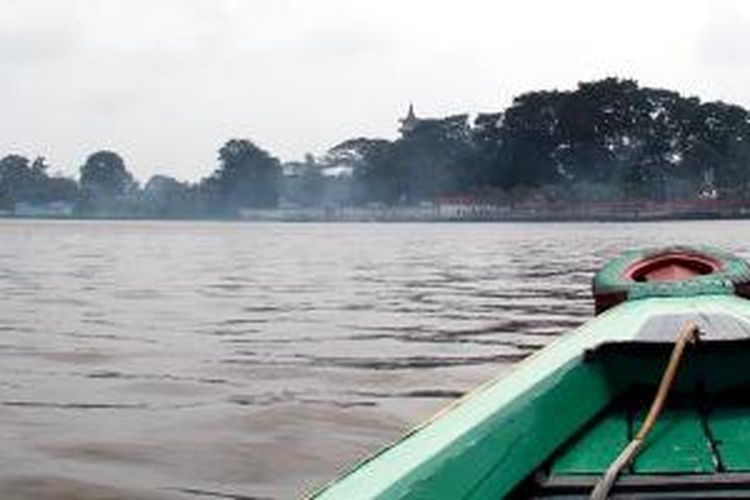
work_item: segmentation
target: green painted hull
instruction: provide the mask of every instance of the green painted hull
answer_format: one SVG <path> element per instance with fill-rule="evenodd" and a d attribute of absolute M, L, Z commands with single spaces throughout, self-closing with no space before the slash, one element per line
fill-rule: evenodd
<path fill-rule="evenodd" d="M 626 302 L 597 317 L 517 365 L 510 373 L 480 387 L 395 443 L 354 467 L 348 474 L 312 495 L 319 499 L 410 498 L 440 499 L 444 498 L 497 499 L 517 491 L 538 470 L 571 474 L 599 474 L 620 450 L 638 419 L 637 413 L 617 417 L 617 405 L 637 386 L 649 392 L 659 381 L 679 326 L 686 319 L 702 320 L 710 334 L 680 368 L 675 390 L 676 400 L 699 387 L 711 394 L 750 384 L 750 344 L 741 325 L 750 324 L 750 301 L 725 294 L 680 298 L 651 298 Z M 674 454 L 674 446 L 680 447 L 685 435 L 706 427 L 704 421 L 680 417 L 679 408 L 666 415 L 680 424 L 664 443 L 662 451 L 640 456 L 644 471 L 668 470 L 674 473 L 717 472 L 714 455 L 699 456 L 695 471 L 675 463 L 681 459 Z M 745 411 L 730 408 L 716 420 L 725 419 L 718 432 L 731 435 L 733 426 L 725 423 Z M 735 454 L 743 455 L 742 442 L 728 445 Z M 686 459 L 692 465 L 693 455 Z"/>

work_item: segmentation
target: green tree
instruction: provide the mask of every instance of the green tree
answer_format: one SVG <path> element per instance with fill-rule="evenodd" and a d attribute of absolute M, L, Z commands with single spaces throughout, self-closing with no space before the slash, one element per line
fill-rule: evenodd
<path fill-rule="evenodd" d="M 394 169 L 401 180 L 399 184 L 399 201 L 410 203 L 433 199 L 442 194 L 469 191 L 476 187 L 475 151 L 467 115 L 454 115 L 439 119 L 427 119 L 419 120 L 414 127 L 393 145 L 391 160 L 394 165 Z"/>
<path fill-rule="evenodd" d="M 226 142 L 219 150 L 220 167 L 202 184 L 202 191 L 208 199 L 213 211 L 227 215 L 236 215 L 240 208 L 272 208 L 278 205 L 281 172 L 280 161 L 247 139 L 233 139 Z"/>
<path fill-rule="evenodd" d="M 283 198 L 288 202 L 292 204 L 307 207 L 319 206 L 323 203 L 326 185 L 326 180 L 322 170 L 329 165 L 324 163 L 318 163 L 312 154 L 306 153 L 304 162 L 289 162 L 284 165 L 284 169 L 286 173 L 283 184 Z"/>
<path fill-rule="evenodd" d="M 509 162 L 508 155 L 508 148 L 504 147 L 503 127 L 504 113 L 482 113 L 477 116 L 471 131 L 473 144 L 475 149 L 473 161 L 475 167 L 474 182 L 478 189 L 491 190 L 503 185 L 508 169 Z"/>
<path fill-rule="evenodd" d="M 38 157 L 30 162 L 26 157 L 19 155 L 8 155 L 0 160 L 0 197 L 6 207 L 12 207 L 15 203 L 22 202 L 33 204 L 39 204 L 58 201 L 67 201 L 71 202 L 76 199 L 77 186 L 74 180 L 58 176 L 54 177 L 48 176 L 49 166 L 43 157 Z"/>
<path fill-rule="evenodd" d="M 17 202 L 22 201 L 30 201 L 34 188 L 34 174 L 30 167 L 28 158 L 20 155 L 13 154 L 0 158 L 0 194 L 8 206 L 11 206 Z"/>
<path fill-rule="evenodd" d="M 557 183 L 562 179 L 563 173 L 554 155 L 560 145 L 559 134 L 559 108 L 566 95 L 560 92 L 535 92 L 524 94 L 514 99 L 513 105 L 504 112 L 502 136 L 502 147 L 507 149 L 504 155 L 509 159 L 501 178 L 502 188 L 509 189 L 517 185 L 533 187 Z"/>
<path fill-rule="evenodd" d="M 172 177 L 161 175 L 153 175 L 144 186 L 141 198 L 141 202 L 145 211 L 149 216 L 171 218 L 181 218 L 198 215 L 198 206 L 196 198 L 196 190 L 190 184 L 178 181 Z"/>
<path fill-rule="evenodd" d="M 713 102 L 700 105 L 691 115 L 687 126 L 688 130 L 684 155 L 684 161 L 697 176 L 707 171 L 715 173 L 719 196 L 723 198 L 744 198 L 747 194 L 745 187 L 750 179 L 750 166 L 748 162 L 750 142 L 750 114 L 741 107 L 720 102 Z"/>
<path fill-rule="evenodd" d="M 354 176 L 354 200 L 359 203 L 375 202 L 394 203 L 398 201 L 404 180 L 403 173 L 398 171 L 393 161 L 393 143 L 384 139 L 373 139 L 361 137 L 347 140 L 329 149 L 326 156 L 326 163 L 332 166 L 341 166 L 351 168 Z"/>
<path fill-rule="evenodd" d="M 139 212 L 138 185 L 132 175 L 127 169 L 123 159 L 115 152 L 103 150 L 90 155 L 80 170 L 80 191 L 77 206 L 78 211 L 86 214 L 103 216 L 134 216 Z"/>
<path fill-rule="evenodd" d="M 80 170 L 80 184 L 82 189 L 98 198 L 110 198 L 124 195 L 136 189 L 137 185 L 132 175 L 127 169 L 122 158 L 115 152 L 103 150 L 90 155 Z"/>

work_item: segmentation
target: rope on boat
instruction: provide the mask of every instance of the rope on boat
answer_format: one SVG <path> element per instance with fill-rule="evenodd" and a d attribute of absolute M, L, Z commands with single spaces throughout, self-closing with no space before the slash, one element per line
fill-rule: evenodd
<path fill-rule="evenodd" d="M 669 362 L 660 382 L 656 395 L 645 420 L 636 435 L 612 463 L 593 490 L 590 497 L 591 500 L 605 500 L 608 496 L 610 491 L 622 469 L 626 467 L 633 461 L 659 416 L 673 382 L 686 345 L 697 341 L 699 332 L 697 325 L 689 320 L 683 327 L 676 339 Z"/>

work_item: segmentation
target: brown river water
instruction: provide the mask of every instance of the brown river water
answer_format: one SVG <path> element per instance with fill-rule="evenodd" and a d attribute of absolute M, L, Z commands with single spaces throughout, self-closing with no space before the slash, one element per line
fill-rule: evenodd
<path fill-rule="evenodd" d="M 589 282 L 599 265 L 622 249 L 682 242 L 714 244 L 750 258 L 750 221 L 559 224 L 287 224 L 262 223 L 5 221 L 0 224 L 0 499 L 100 499 L 295 498 L 332 479 L 352 461 L 374 451 L 477 384 L 506 371 L 514 363 L 592 316 Z"/>

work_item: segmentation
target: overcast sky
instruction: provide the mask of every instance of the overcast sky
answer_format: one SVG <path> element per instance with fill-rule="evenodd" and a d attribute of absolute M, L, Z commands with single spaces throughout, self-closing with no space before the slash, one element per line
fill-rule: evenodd
<path fill-rule="evenodd" d="M 306 151 L 319 154 L 344 139 L 360 136 L 395 138 L 398 119 L 413 101 L 419 117 L 501 110 L 516 94 L 529 90 L 574 87 L 577 82 L 611 76 L 636 78 L 642 85 L 670 88 L 708 100 L 720 99 L 750 107 L 750 2 L 739 0 L 514 0 L 53 0 L 0 0 L 0 154 L 44 155 L 56 169 L 75 174 L 88 154 L 102 148 L 117 150 L 142 182 L 157 171 L 193 181 L 208 174 L 216 165 L 216 151 L 229 137 L 249 138 L 283 160 L 300 159 Z"/>

